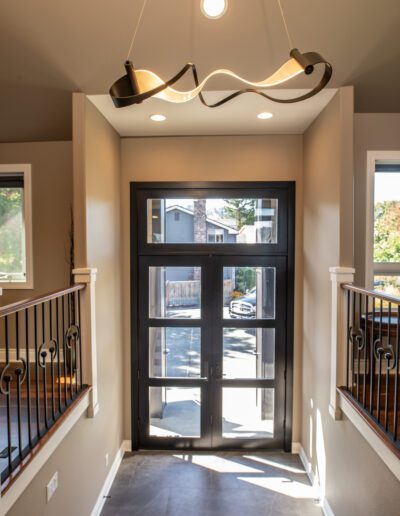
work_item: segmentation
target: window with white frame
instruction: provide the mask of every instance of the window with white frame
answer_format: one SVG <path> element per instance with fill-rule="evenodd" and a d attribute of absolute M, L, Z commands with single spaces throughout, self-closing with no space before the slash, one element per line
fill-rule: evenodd
<path fill-rule="evenodd" d="M 373 221 L 372 243 L 372 247 L 370 273 L 370 282 L 375 290 L 382 291 L 400 298 L 400 154 L 397 159 L 392 153 L 392 159 L 376 156 L 371 165 L 373 172 L 372 184 L 373 198 Z"/>
<path fill-rule="evenodd" d="M 31 165 L 24 164 L 22 165 L 0 165 L 0 288 L 5 289 L 33 288 L 32 265 L 32 229 L 31 196 Z"/>
<path fill-rule="evenodd" d="M 223 229 L 215 228 L 209 228 L 207 231 L 207 242 L 210 243 L 223 243 L 224 241 L 224 231 Z"/>

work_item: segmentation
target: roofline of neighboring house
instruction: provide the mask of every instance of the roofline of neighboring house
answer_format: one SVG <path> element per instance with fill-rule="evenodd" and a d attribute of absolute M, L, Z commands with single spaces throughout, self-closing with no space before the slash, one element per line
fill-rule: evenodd
<path fill-rule="evenodd" d="M 229 234 L 233 234 L 235 235 L 239 234 L 239 231 L 238 231 L 233 228 L 208 217 L 206 217 L 206 221 L 210 223 L 220 227 L 227 230 Z M 194 216 L 194 212 L 186 208 L 182 207 L 178 205 L 174 205 L 167 208 L 166 207 L 166 212 L 168 212 L 176 209 L 181 211 L 187 214 Z"/>

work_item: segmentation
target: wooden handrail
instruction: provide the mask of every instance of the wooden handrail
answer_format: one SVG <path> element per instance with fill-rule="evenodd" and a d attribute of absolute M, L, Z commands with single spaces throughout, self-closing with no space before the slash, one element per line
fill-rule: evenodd
<path fill-rule="evenodd" d="M 376 298 L 381 300 L 400 305 L 400 297 L 393 296 L 389 295 L 373 290 L 369 290 L 359 287 L 357 287 L 351 284 L 343 284 L 342 287 L 345 291 L 346 290 Z"/>
<path fill-rule="evenodd" d="M 77 285 L 60 290 L 49 293 L 38 297 L 26 300 L 19 301 L 2 307 L 0 307 L 0 317 L 6 316 L 12 314 L 21 310 L 27 309 L 34 306 L 68 294 L 77 291 L 81 290 L 85 288 L 85 284 L 75 284 Z"/>

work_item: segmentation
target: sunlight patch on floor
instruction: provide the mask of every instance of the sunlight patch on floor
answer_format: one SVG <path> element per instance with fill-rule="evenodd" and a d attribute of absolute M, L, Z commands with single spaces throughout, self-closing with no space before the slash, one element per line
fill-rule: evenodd
<path fill-rule="evenodd" d="M 263 474 L 262 470 L 247 466 L 238 462 L 232 461 L 225 458 L 214 455 L 191 455 L 173 455 L 175 457 L 195 465 L 201 466 L 220 473 L 236 473 L 240 474 L 249 473 Z"/>
<path fill-rule="evenodd" d="M 238 477 L 238 479 L 256 486 L 290 497 L 300 499 L 312 499 L 316 498 L 316 492 L 313 486 L 307 485 L 290 479 L 286 477 L 272 477 L 265 476 L 261 477 Z"/>
<path fill-rule="evenodd" d="M 255 461 L 265 465 L 284 470 L 293 473 L 306 475 L 306 472 L 302 469 L 291 466 L 274 461 L 273 460 L 251 455 L 244 455 L 243 457 L 249 460 Z"/>

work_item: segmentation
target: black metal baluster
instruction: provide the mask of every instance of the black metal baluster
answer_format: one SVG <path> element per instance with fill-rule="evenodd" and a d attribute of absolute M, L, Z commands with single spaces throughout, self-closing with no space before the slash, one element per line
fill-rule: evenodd
<path fill-rule="evenodd" d="M 387 333 L 388 331 L 387 340 L 387 350 L 385 354 L 386 361 L 385 396 L 385 404 L 384 421 L 385 431 L 388 431 L 388 408 L 389 400 L 390 378 L 390 371 L 391 353 L 390 349 L 391 345 L 391 304 L 389 301 L 388 308 L 388 314 Z"/>
<path fill-rule="evenodd" d="M 360 334 L 362 340 L 362 323 L 361 319 L 362 315 L 362 296 L 360 292 L 358 295 L 358 312 L 359 310 L 358 317 L 358 336 L 356 337 L 357 351 L 357 363 L 356 386 L 356 391 L 357 393 L 356 398 L 359 402 L 361 397 L 360 394 L 360 341 Z"/>
<path fill-rule="evenodd" d="M 31 383 L 30 374 L 30 359 L 29 336 L 29 320 L 28 309 L 25 309 L 25 335 L 26 357 L 26 367 L 27 367 L 26 371 L 27 391 L 27 405 L 28 427 L 28 435 L 29 445 L 32 449 L 32 440 L 31 417 L 31 397 L 30 386 L 31 388 L 30 381 Z"/>
<path fill-rule="evenodd" d="M 17 417 L 18 439 L 18 446 L 19 456 L 22 460 L 22 434 L 21 411 L 21 381 L 23 370 L 20 368 L 16 368 L 15 372 L 17 384 Z M 19 315 L 18 310 L 15 314 L 15 331 L 16 353 L 16 359 L 19 363 L 20 359 L 20 354 L 19 331 Z"/>
<path fill-rule="evenodd" d="M 4 381 L 6 385 L 6 391 L 2 393 L 5 394 L 6 398 L 7 427 L 7 451 L 9 471 L 11 474 L 12 468 L 12 443 L 11 420 L 11 404 L 10 400 L 11 392 L 11 385 L 12 377 L 9 373 L 8 375 L 4 375 Z M 4 320 L 5 322 L 5 338 L 6 364 L 5 368 L 10 368 L 9 331 L 9 327 L 8 316 L 5 316 Z"/>
<path fill-rule="evenodd" d="M 382 329 L 383 307 L 383 303 L 381 298 L 380 301 L 380 310 L 379 333 L 379 339 L 378 360 L 378 378 L 377 401 L 377 419 L 380 423 L 380 413 L 381 405 L 380 407 L 381 387 L 382 365 Z"/>
<path fill-rule="evenodd" d="M 69 386 L 70 394 L 70 398 L 71 402 L 73 398 L 73 390 L 72 386 L 73 380 L 73 361 L 72 342 L 71 344 L 72 339 L 68 336 L 68 343 L 70 359 L 70 379 Z M 72 322 L 71 305 L 71 296 L 72 295 L 68 294 L 68 331 L 70 330 Z"/>
<path fill-rule="evenodd" d="M 396 361 L 395 376 L 394 399 L 394 405 L 393 428 L 393 437 L 394 441 L 397 441 L 398 425 L 398 389 L 399 385 L 400 363 L 399 355 L 400 349 L 400 305 L 398 305 L 397 310 L 397 328 L 396 351 L 395 359 Z"/>
<path fill-rule="evenodd" d="M 55 402 L 54 379 L 54 361 L 55 351 L 53 335 L 53 316 L 52 318 L 53 304 L 51 298 L 49 301 L 49 314 L 50 340 L 51 344 L 49 349 L 51 362 L 51 397 L 52 417 L 53 423 L 55 420 Z"/>
<path fill-rule="evenodd" d="M 11 414 L 10 399 L 11 383 L 12 379 L 11 375 L 4 375 L 4 381 L 6 385 L 6 390 L 4 394 L 6 395 L 6 402 L 7 424 L 7 449 L 8 463 L 9 473 L 13 472 L 12 471 L 12 444 L 11 421 Z M 7 345 L 7 338 L 6 340 L 6 347 Z"/>
<path fill-rule="evenodd" d="M 354 389 L 355 383 L 354 378 L 354 374 L 355 352 L 355 325 L 356 303 L 356 295 L 354 291 L 352 294 L 353 301 L 352 314 L 352 365 L 351 363 L 352 371 L 352 376 L 351 374 L 352 381 L 351 390 L 353 397 L 354 395 Z"/>
<path fill-rule="evenodd" d="M 350 290 L 348 290 L 347 293 L 347 346 L 346 367 L 346 386 L 347 392 L 349 389 L 349 378 L 350 370 L 349 372 L 350 341 L 350 330 L 351 332 L 350 325 Z"/>
<path fill-rule="evenodd" d="M 376 301 L 374 296 L 372 299 L 372 313 L 371 334 L 371 338 L 370 361 L 370 412 L 372 416 L 374 411 L 373 405 L 374 401 L 373 397 L 375 378 L 375 352 L 374 348 L 375 344 L 375 305 Z"/>
<path fill-rule="evenodd" d="M 77 300 L 78 298 L 77 307 L 77 311 L 79 319 L 79 325 L 78 323 L 79 333 L 79 358 L 80 378 L 80 390 L 82 389 L 83 381 L 83 375 L 82 354 L 82 341 L 81 320 L 81 312 L 80 293 L 80 289 L 77 293 Z"/>
<path fill-rule="evenodd" d="M 365 297 L 365 318 L 364 339 L 365 337 L 364 346 L 364 351 L 363 358 L 364 362 L 363 373 L 363 407 L 366 407 L 366 374 L 367 360 L 368 328 L 368 324 L 369 302 L 369 298 L 367 294 Z"/>
<path fill-rule="evenodd" d="M 65 295 L 63 295 L 62 298 L 62 318 L 63 340 L 63 349 L 64 371 L 64 410 L 68 404 L 67 401 L 67 366 L 66 339 L 65 318 Z"/>
<path fill-rule="evenodd" d="M 56 330 L 58 353 L 57 360 L 58 358 L 58 365 L 57 369 L 58 377 L 58 410 L 61 415 L 61 347 L 59 321 L 59 298 L 56 298 Z"/>
<path fill-rule="evenodd" d="M 45 331 L 45 302 L 42 305 L 42 342 L 40 356 L 42 358 L 42 362 L 40 364 L 42 368 L 43 382 L 44 408 L 44 412 L 45 426 L 47 430 L 49 428 L 48 419 L 47 393 L 47 384 L 46 365 L 46 361 L 47 353 L 44 348 L 46 342 Z"/>
<path fill-rule="evenodd" d="M 39 396 L 39 361 L 38 340 L 37 342 L 38 337 L 37 332 L 38 332 L 37 323 L 37 304 L 34 307 L 34 335 L 35 357 L 35 383 L 36 405 L 36 409 L 37 431 L 37 437 L 40 438 L 40 417 Z"/>

